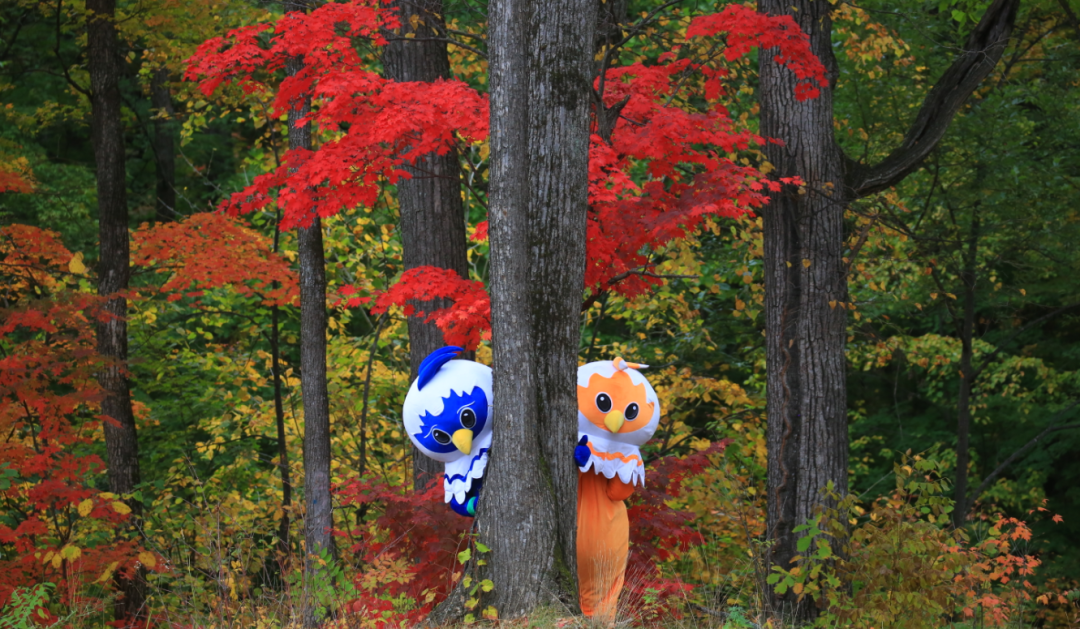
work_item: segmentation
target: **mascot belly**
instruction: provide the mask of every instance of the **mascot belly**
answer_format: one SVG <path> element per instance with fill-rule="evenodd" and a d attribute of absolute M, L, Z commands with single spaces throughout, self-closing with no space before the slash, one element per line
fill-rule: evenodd
<path fill-rule="evenodd" d="M 577 532 L 577 557 L 580 606 L 584 615 L 606 622 L 614 621 L 618 597 L 623 587 L 629 547 L 629 524 L 624 500 L 632 495 L 636 485 L 644 486 L 644 467 L 639 448 L 655 433 L 660 419 L 660 405 L 656 393 L 638 369 L 647 367 L 617 358 L 612 361 L 598 361 L 579 367 L 577 379 L 579 438 L 574 457 L 579 469 Z"/>

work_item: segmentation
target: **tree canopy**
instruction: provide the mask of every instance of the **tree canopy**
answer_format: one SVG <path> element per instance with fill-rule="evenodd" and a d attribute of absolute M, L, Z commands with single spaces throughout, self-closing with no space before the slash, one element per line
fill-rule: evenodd
<path fill-rule="evenodd" d="M 260 3 L 158 0 L 49 3 L 14 0 L 0 7 L 0 502 L 0 616 L 88 626 L 95 623 L 282 626 L 291 622 L 399 626 L 439 613 L 463 621 L 552 613 L 552 626 L 573 612 L 532 610 L 573 588 L 568 549 L 550 551 L 555 596 L 519 604 L 503 523 L 482 509 L 478 528 L 443 505 L 400 424 L 401 403 L 429 344 L 463 345 L 509 383 L 536 475 L 517 484 L 553 492 L 546 540 L 570 544 L 561 444 L 572 366 L 617 355 L 648 365 L 665 414 L 646 452 L 648 485 L 629 502 L 631 556 L 620 615 L 646 626 L 691 622 L 745 626 L 788 614 L 825 626 L 942 626 L 963 621 L 1065 626 L 1076 616 L 1080 558 L 1080 378 L 1077 205 L 1080 188 L 1080 10 L 1067 0 L 813 3 L 818 19 L 779 6 L 643 0 L 561 3 L 535 24 L 588 23 L 565 55 L 548 58 L 572 28 L 528 27 L 542 6 L 514 1 Z M 836 447 L 826 480 L 796 481 L 786 439 L 803 439 L 819 404 Z M 831 171 L 794 168 L 814 139 L 829 136 Z M 495 455 L 493 496 L 513 497 L 512 468 Z M 138 453 L 117 454 L 111 433 L 129 425 Z M 325 441 L 309 442 L 322 411 L 310 404 L 325 395 Z M 795 491 L 806 509 L 777 510 L 781 491 Z M 114 476 L 123 457 L 137 465 L 126 486 Z M 790 328 L 813 308 L 828 325 Z M 315 481 L 315 451 L 322 446 L 328 477 Z M 830 360 L 835 388 L 813 384 Z M 829 238 L 817 240 L 819 212 L 829 212 Z"/>

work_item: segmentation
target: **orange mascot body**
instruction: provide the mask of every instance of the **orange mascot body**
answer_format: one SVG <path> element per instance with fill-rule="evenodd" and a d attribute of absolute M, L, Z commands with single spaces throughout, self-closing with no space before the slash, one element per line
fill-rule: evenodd
<path fill-rule="evenodd" d="M 614 622 L 617 600 L 623 586 L 629 546 L 629 525 L 624 500 L 632 495 L 636 484 L 644 485 L 644 467 L 639 448 L 655 433 L 660 417 L 660 405 L 655 391 L 638 369 L 646 367 L 617 358 L 612 361 L 598 361 L 579 367 L 577 377 L 579 440 L 575 453 L 575 461 L 579 467 L 577 534 L 577 557 L 580 606 L 584 615 L 607 622 Z"/>

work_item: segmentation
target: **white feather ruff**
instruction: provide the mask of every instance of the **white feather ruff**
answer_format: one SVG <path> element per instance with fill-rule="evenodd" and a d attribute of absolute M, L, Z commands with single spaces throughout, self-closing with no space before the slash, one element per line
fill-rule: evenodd
<path fill-rule="evenodd" d="M 473 440 L 472 451 L 478 453 L 471 456 L 465 456 L 445 463 L 444 485 L 445 497 L 444 502 L 449 503 L 453 497 L 460 504 L 464 504 L 466 493 L 471 489 L 474 479 L 482 479 L 488 460 L 488 455 L 492 438 L 492 430 L 485 430 Z"/>

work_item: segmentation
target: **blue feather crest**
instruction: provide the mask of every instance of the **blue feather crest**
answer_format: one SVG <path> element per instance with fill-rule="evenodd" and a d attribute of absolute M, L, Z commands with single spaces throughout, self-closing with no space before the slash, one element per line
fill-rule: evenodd
<path fill-rule="evenodd" d="M 418 390 L 422 389 L 434 376 L 444 364 L 455 357 L 463 351 L 462 347 L 454 346 L 447 346 L 434 351 L 423 360 L 418 372 L 417 386 Z"/>

